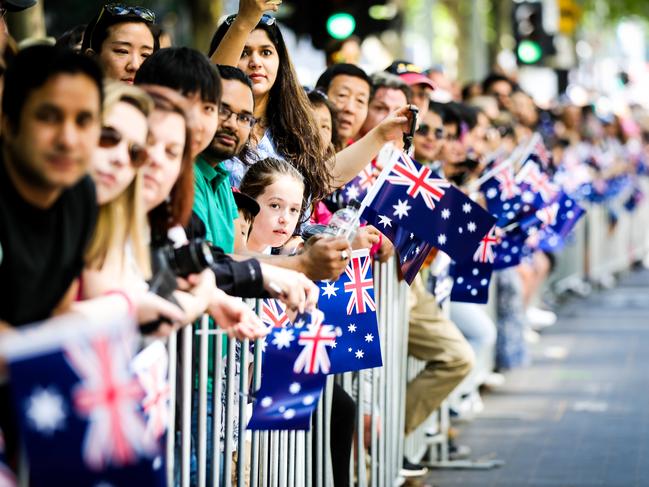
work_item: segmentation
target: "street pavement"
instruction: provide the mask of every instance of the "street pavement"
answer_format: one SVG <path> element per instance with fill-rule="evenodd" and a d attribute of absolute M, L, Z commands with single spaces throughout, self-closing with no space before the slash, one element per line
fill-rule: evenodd
<path fill-rule="evenodd" d="M 433 470 L 422 485 L 477 487 L 616 487 L 649 486 L 649 271 L 643 270 L 623 277 L 614 289 L 596 292 L 584 299 L 576 297 L 559 309 L 559 320 L 556 325 L 543 331 L 541 341 L 532 347 L 532 366 L 507 373 L 505 386 L 484 396 L 485 410 L 474 422 L 460 427 L 459 443 L 471 446 L 473 459 L 496 458 L 506 461 L 505 466 L 489 471 Z"/>

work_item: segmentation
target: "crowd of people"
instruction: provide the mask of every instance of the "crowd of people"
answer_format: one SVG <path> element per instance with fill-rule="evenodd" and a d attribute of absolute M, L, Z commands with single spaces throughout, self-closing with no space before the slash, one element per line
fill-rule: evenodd
<path fill-rule="evenodd" d="M 458 91 L 438 68 L 424 71 L 406 61 L 396 61 L 384 71 L 368 74 L 359 66 L 335 57 L 313 87 L 302 87 L 275 17 L 280 1 L 240 0 L 239 11 L 218 25 L 206 54 L 191 48 L 170 46 L 157 27 L 155 13 L 143 7 L 106 4 L 85 26 L 74 28 L 53 45 L 36 45 L 18 51 L 10 37 L 3 38 L 3 82 L 0 169 L 0 317 L 3 332 L 75 310 L 92 313 L 93 301 L 110 300 L 115 309 L 129 309 L 145 334 L 164 337 L 208 313 L 212 325 L 239 339 L 258 339 L 268 332 L 256 314 L 238 298 L 277 298 L 295 313 L 315 308 L 318 298 L 317 280 L 336 279 L 345 268 L 354 249 L 370 249 L 376 260 L 386 262 L 395 254 L 391 241 L 372 225 L 361 226 L 352 243 L 341 237 L 302 236 L 309 223 L 327 225 L 333 214 L 348 202 L 348 184 L 362 172 L 372 183 L 381 171 L 379 152 L 388 144 L 401 149 L 416 107 L 417 125 L 413 140 L 413 159 L 434 169 L 476 201 L 485 204 L 477 182 L 496 154 L 508 155 L 537 132 L 542 135 L 554 162 L 551 170 L 576 185 L 583 171 L 583 182 L 604 182 L 626 175 L 635 177 L 646 154 L 648 127 L 640 127 L 638 113 L 601 115 L 567 102 L 542 111 L 511 77 L 495 73 Z M 408 353 L 427 365 L 406 387 L 405 436 L 416 430 L 448 397 L 454 415 L 474 415 L 482 409 L 479 388 L 503 382 L 501 372 L 527 363 L 526 342 L 539 338 L 532 329 L 553 324 L 553 312 L 539 308 L 539 292 L 556 262 L 552 251 L 534 250 L 517 266 L 496 272 L 497 302 L 495 320 L 483 304 L 454 302 L 443 304 L 441 252 L 433 251 L 410 287 Z M 335 385 L 331 417 L 331 451 L 335 486 L 348 486 L 357 405 L 342 387 Z M 0 387 L 0 426 L 5 434 L 9 463 L 16 467 L 19 438 L 9 401 L 10 386 Z M 191 249 L 201 254 L 205 266 L 198 270 L 170 257 Z M 426 469 L 403 458 L 403 476 L 424 475 Z M 3 9 L 19 10 L 29 3 L 5 0 Z M 451 454 L 463 455 L 452 434 Z M 218 454 L 210 443 L 207 456 Z"/>

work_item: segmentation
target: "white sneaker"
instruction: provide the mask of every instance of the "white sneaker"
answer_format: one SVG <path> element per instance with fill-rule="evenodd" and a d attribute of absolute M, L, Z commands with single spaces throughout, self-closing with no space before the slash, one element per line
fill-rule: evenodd
<path fill-rule="evenodd" d="M 540 340 L 540 334 L 532 329 L 530 328 L 526 328 L 524 332 L 524 337 L 525 341 L 529 344 L 535 344 L 539 342 Z"/>
<path fill-rule="evenodd" d="M 484 385 L 490 388 L 494 388 L 502 386 L 506 382 L 505 376 L 501 373 L 496 372 L 492 372 L 485 378 Z"/>
<path fill-rule="evenodd" d="M 551 326 L 555 324 L 557 320 L 557 315 L 553 312 L 548 310 L 544 310 L 537 307 L 529 307 L 526 312 L 526 317 L 528 321 L 532 328 L 537 330 L 545 328 Z"/>

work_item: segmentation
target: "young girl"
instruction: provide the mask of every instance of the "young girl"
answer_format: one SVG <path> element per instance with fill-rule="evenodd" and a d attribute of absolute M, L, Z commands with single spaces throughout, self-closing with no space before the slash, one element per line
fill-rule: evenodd
<path fill-rule="evenodd" d="M 256 217 L 248 238 L 248 250 L 269 253 L 271 248 L 281 247 L 292 237 L 303 210 L 304 193 L 305 189 L 304 179 L 298 170 L 285 161 L 273 158 L 267 158 L 258 162 L 250 168 L 244 177 L 241 184 L 241 191 L 255 199 L 260 206 L 260 210 Z"/>

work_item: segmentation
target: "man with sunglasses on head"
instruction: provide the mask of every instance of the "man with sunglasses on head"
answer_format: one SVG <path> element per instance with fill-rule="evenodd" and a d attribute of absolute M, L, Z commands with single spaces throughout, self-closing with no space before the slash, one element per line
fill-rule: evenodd
<path fill-rule="evenodd" d="M 94 19 L 90 21 L 85 30 L 82 43 L 81 52 L 96 59 L 107 77 L 132 84 L 136 74 L 143 62 L 159 48 L 159 41 L 150 28 L 155 22 L 155 14 L 148 8 L 111 3 L 103 6 Z"/>

